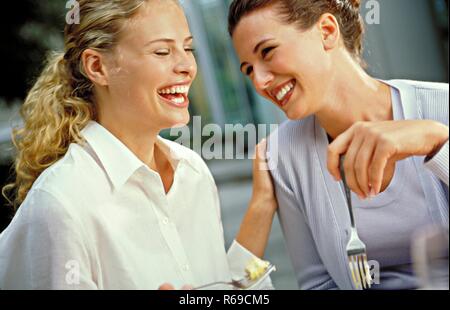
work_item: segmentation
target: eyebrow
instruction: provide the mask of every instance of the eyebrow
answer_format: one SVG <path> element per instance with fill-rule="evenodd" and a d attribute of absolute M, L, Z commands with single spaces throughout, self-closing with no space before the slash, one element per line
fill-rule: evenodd
<path fill-rule="evenodd" d="M 261 41 L 257 44 L 256 45 L 253 50 L 253 54 L 256 54 L 262 45 L 269 41 L 274 40 L 272 39 L 266 39 Z M 242 71 L 243 67 L 248 64 L 247 62 L 243 62 L 240 66 L 240 70 Z"/>
<path fill-rule="evenodd" d="M 146 43 L 144 46 L 147 46 L 154 43 L 161 42 L 172 43 L 176 41 L 174 39 L 166 38 L 161 38 L 159 39 L 153 40 Z M 193 36 L 188 36 L 190 37 L 185 38 L 184 42 L 193 40 L 194 39 Z"/>

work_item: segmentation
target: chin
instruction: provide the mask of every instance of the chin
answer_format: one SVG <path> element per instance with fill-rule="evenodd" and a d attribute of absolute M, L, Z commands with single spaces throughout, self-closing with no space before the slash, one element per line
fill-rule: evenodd
<path fill-rule="evenodd" d="M 285 114 L 289 120 L 299 120 L 306 117 L 303 114 L 298 111 L 286 111 Z"/>
<path fill-rule="evenodd" d="M 186 110 L 187 111 L 179 115 L 172 117 L 171 116 L 169 128 L 177 128 L 186 126 L 189 123 L 190 119 L 190 115 L 188 111 Z"/>
<path fill-rule="evenodd" d="M 307 111 L 308 110 L 303 109 L 304 105 L 302 106 L 296 105 L 298 106 L 293 105 L 295 106 L 292 106 L 284 112 L 288 119 L 293 120 L 298 120 L 303 119 L 310 116 L 312 114 Z"/>

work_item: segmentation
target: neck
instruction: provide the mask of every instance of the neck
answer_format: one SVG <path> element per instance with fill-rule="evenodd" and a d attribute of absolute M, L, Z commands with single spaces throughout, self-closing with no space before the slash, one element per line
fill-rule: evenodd
<path fill-rule="evenodd" d="M 99 121 L 101 125 L 107 129 L 115 136 L 125 145 L 146 165 L 153 170 L 157 170 L 156 159 L 156 149 L 157 133 L 150 131 L 140 131 L 127 123 L 125 124 L 121 124 L 116 121 L 113 123 L 100 119 Z"/>
<path fill-rule="evenodd" d="M 158 135 L 160 130 L 149 127 L 142 127 L 138 121 L 128 118 L 122 112 L 115 113 L 113 108 L 107 110 L 107 114 L 102 108 L 106 105 L 99 104 L 98 122 L 110 132 L 132 151 L 143 163 L 153 170 L 158 171 L 156 162 L 157 156 L 156 144 Z"/>
<path fill-rule="evenodd" d="M 358 121 L 385 121 L 393 119 L 391 98 L 389 86 L 369 76 L 350 56 L 346 53 L 341 55 L 336 68 L 332 76 L 329 89 L 324 97 L 326 101 L 321 105 L 323 108 L 315 114 L 320 124 L 326 131 L 330 137 L 334 139 L 345 131 Z"/>

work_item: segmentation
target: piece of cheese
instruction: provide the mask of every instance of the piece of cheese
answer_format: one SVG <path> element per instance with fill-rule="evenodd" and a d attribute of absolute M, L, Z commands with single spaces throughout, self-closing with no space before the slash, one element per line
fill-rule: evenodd
<path fill-rule="evenodd" d="M 255 258 L 251 261 L 250 261 L 245 270 L 247 274 L 248 279 L 251 280 L 256 280 L 261 277 L 270 265 L 270 263 L 266 261 L 256 258 Z"/>

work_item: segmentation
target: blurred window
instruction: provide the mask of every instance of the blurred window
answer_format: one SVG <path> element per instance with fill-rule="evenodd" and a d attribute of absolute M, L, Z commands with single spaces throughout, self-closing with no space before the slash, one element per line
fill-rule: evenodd
<path fill-rule="evenodd" d="M 227 23 L 228 1 L 218 0 L 200 0 L 183 2 L 195 40 L 197 52 L 197 61 L 199 65 L 199 75 L 194 85 L 191 96 L 193 105 L 192 110 L 193 114 L 201 115 L 203 119 L 222 125 L 226 123 L 232 124 L 253 122 L 254 118 L 244 79 L 239 70 L 239 62 L 236 56 L 227 31 Z"/>
<path fill-rule="evenodd" d="M 442 44 L 442 49 L 448 68 L 449 60 L 449 37 L 448 14 L 448 0 L 433 0 L 432 2 L 433 12 L 435 17 L 436 23 Z"/>

